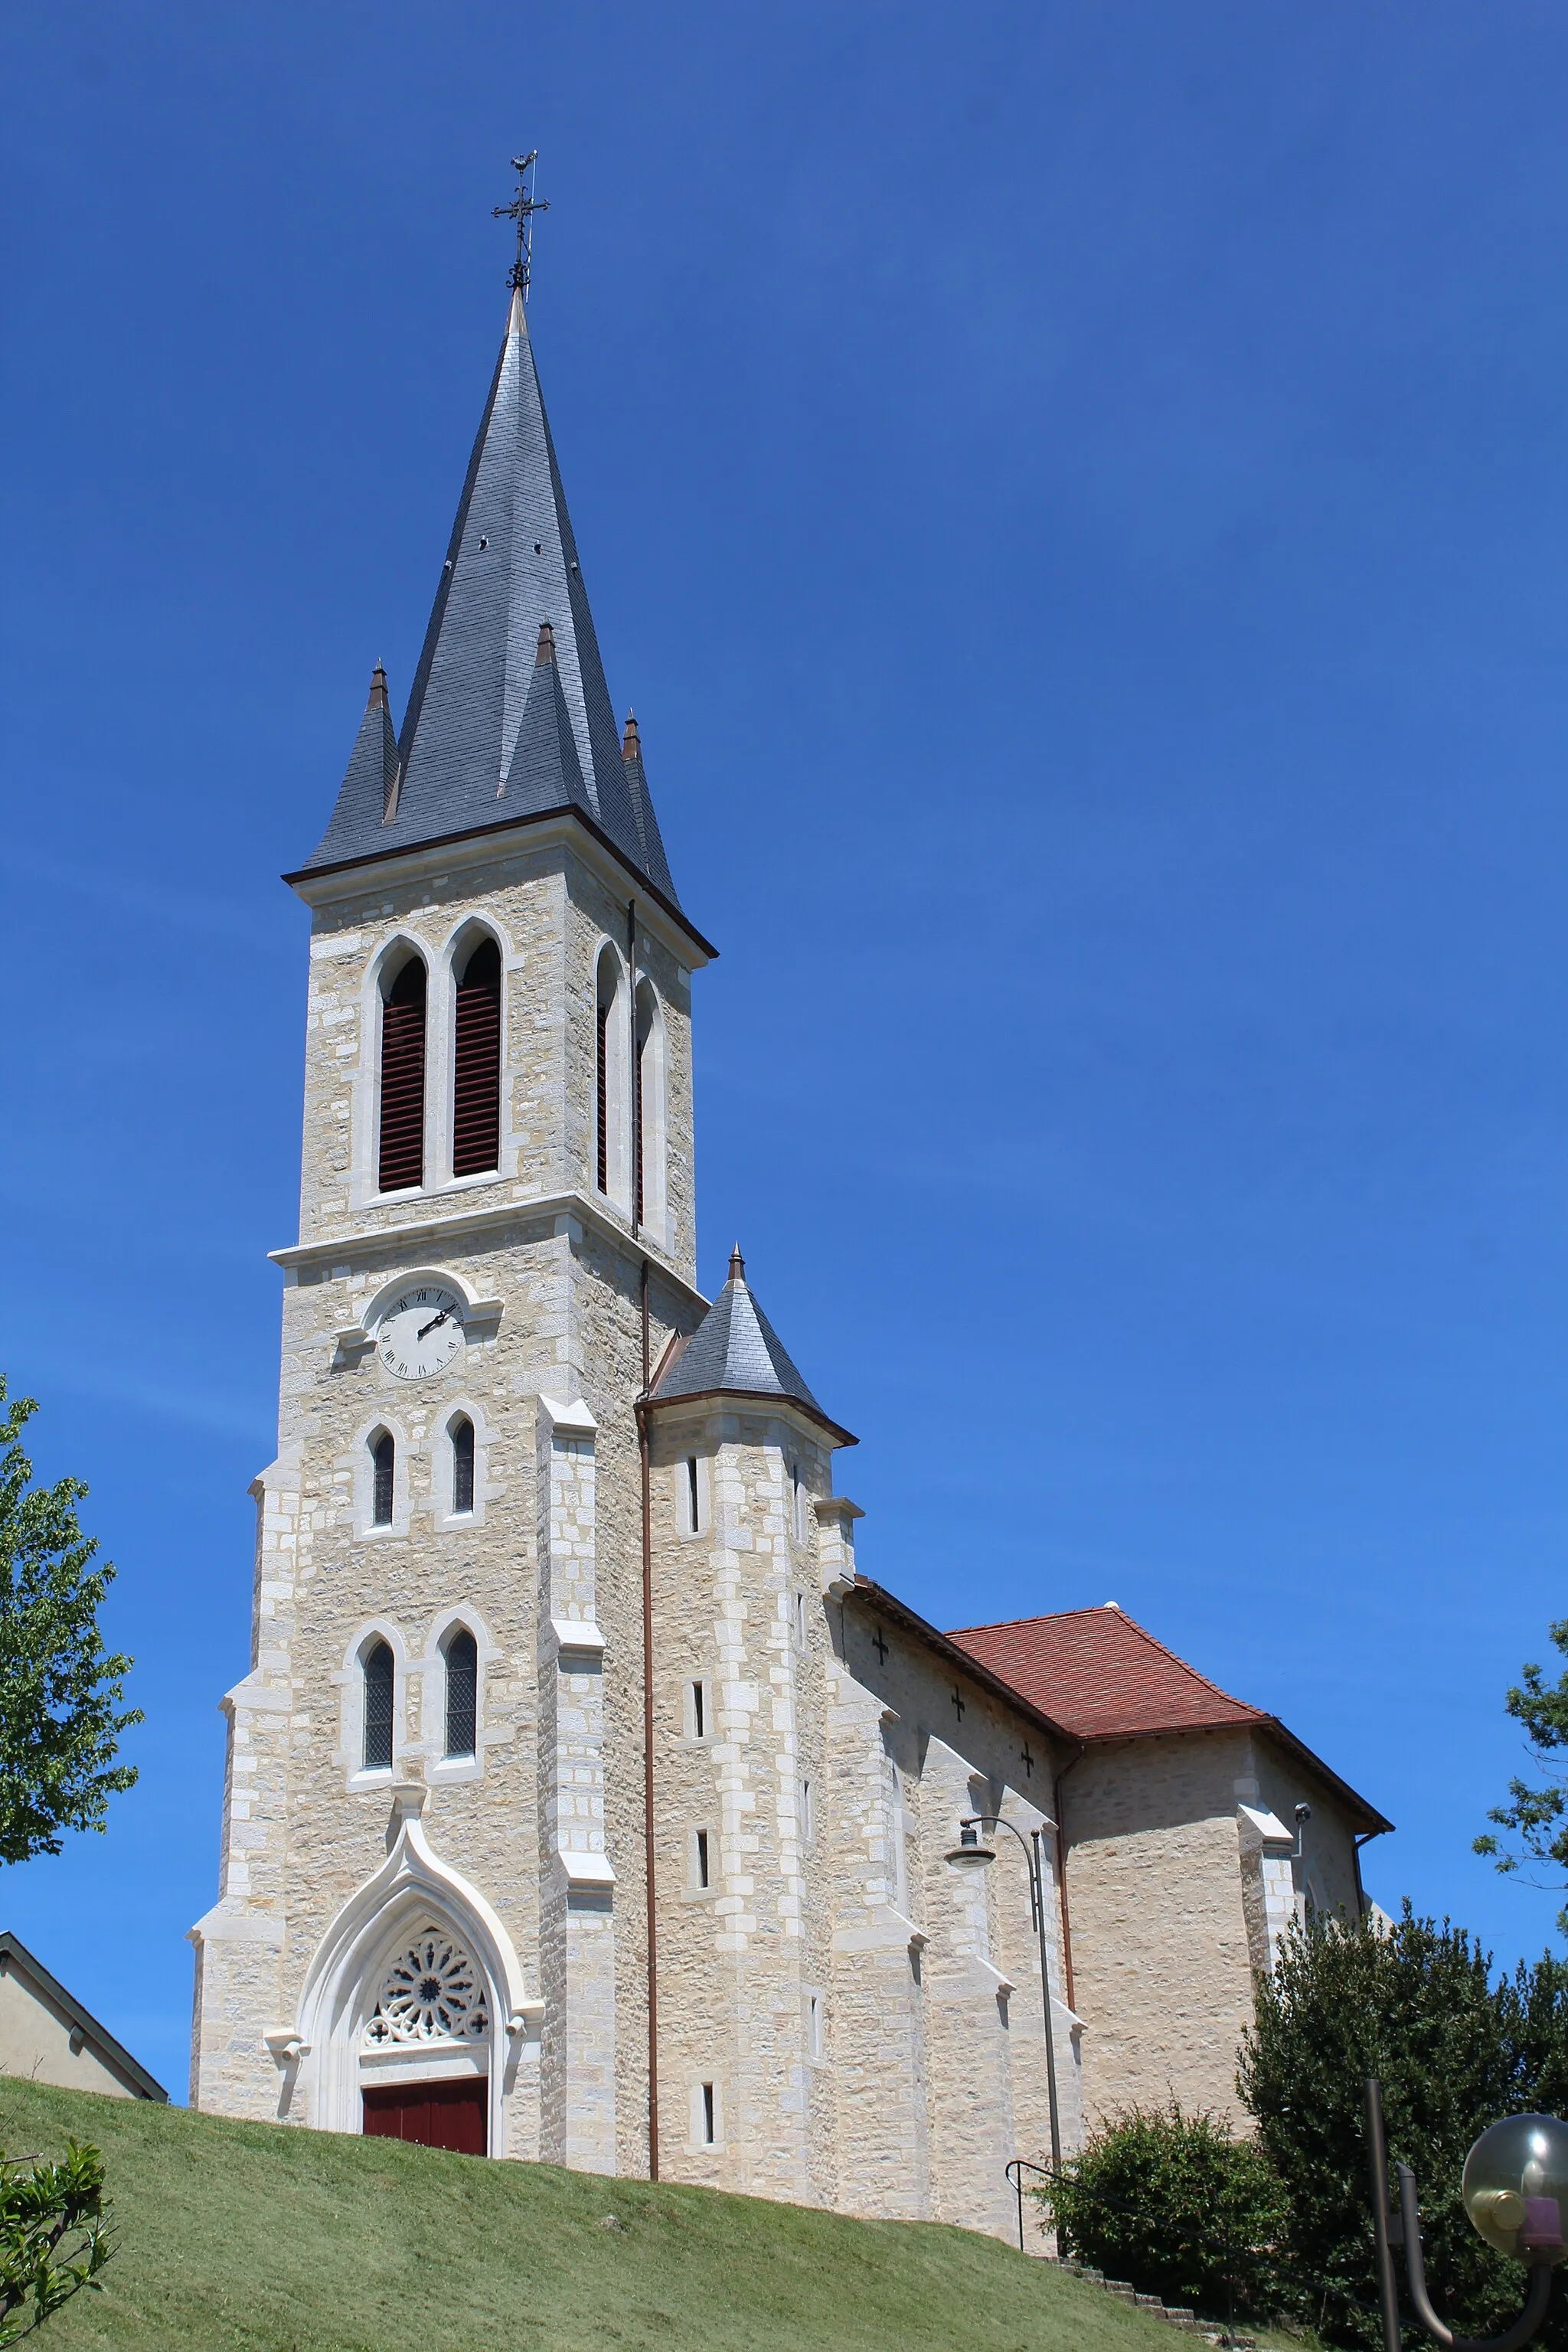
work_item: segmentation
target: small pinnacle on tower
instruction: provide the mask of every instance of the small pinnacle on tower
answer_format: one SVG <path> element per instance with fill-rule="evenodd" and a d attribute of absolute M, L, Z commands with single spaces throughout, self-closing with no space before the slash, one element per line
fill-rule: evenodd
<path fill-rule="evenodd" d="M 554 664 L 556 659 L 553 627 L 552 624 L 546 621 L 541 624 L 536 653 L 536 667 Z"/>
<path fill-rule="evenodd" d="M 729 1261 L 729 1280 L 744 1284 L 745 1267 L 738 1242 L 733 1245 Z"/>
<path fill-rule="evenodd" d="M 384 666 L 379 660 L 374 668 L 369 698 L 370 707 L 386 709 L 389 702 L 387 679 Z"/>
<path fill-rule="evenodd" d="M 628 709 L 624 732 L 622 748 L 623 759 L 626 761 L 640 757 L 640 736 L 634 711 Z"/>

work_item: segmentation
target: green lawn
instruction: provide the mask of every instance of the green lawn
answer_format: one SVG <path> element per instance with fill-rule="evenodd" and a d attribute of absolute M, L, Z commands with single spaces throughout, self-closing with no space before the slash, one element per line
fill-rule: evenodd
<path fill-rule="evenodd" d="M 68 2133 L 102 2148 L 121 2249 L 104 2274 L 104 2292 L 79 2295 L 37 2337 L 41 2352 L 86 2347 L 243 2347 L 255 2352 L 504 2352 L 512 2347 L 658 2347 L 665 2352 L 772 2352 L 818 2346 L 826 2352 L 1168 2352 L 1182 2339 L 1160 2323 L 1000 2243 L 941 2225 L 859 2222 L 766 2201 L 447 2155 L 384 2140 L 340 2137 L 263 2124 L 237 2124 L 142 2102 L 91 2097 L 0 2077 L 0 2148 L 10 2154 L 57 2153 Z"/>

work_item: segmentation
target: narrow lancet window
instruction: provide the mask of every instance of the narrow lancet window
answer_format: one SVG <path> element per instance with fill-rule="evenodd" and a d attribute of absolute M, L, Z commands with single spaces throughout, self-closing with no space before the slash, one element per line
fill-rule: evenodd
<path fill-rule="evenodd" d="M 458 1177 L 495 1171 L 500 1159 L 500 956 L 496 941 L 487 938 L 469 953 L 456 989 L 453 1118 L 453 1174 Z"/>
<path fill-rule="evenodd" d="M 395 1444 L 391 1434 L 384 1430 L 374 1439 L 371 1449 L 373 1471 L 372 1485 L 372 1524 L 376 1527 L 389 1527 L 393 1523 L 395 1462 Z"/>
<path fill-rule="evenodd" d="M 636 1034 L 634 1044 L 634 1107 L 635 1153 L 633 1227 L 640 1228 L 645 1221 L 645 1171 L 647 1156 L 647 1139 L 645 1113 L 645 1066 L 651 1027 L 651 995 L 646 982 L 637 987 L 636 1002 Z"/>
<path fill-rule="evenodd" d="M 476 1754 L 478 1682 L 477 1645 L 473 1634 L 460 1627 L 448 1637 L 443 1647 L 446 1669 L 446 1756 L 450 1759 L 470 1759 Z"/>
<path fill-rule="evenodd" d="M 634 1083 L 634 1110 L 636 1131 L 636 1161 L 634 1172 L 635 1216 L 637 1226 L 649 1225 L 661 1236 L 666 1213 L 666 1121 L 663 1026 L 657 996 L 651 982 L 645 978 L 637 987 Z"/>
<path fill-rule="evenodd" d="M 365 1655 L 363 1667 L 363 1766 L 366 1770 L 390 1769 L 393 1759 L 394 1696 L 395 1669 L 392 1651 L 384 1641 L 377 1641 Z"/>
<path fill-rule="evenodd" d="M 382 1025 L 378 1183 L 383 1192 L 420 1187 L 424 1181 L 424 1109 L 426 1055 L 426 978 L 424 964 L 415 956 L 401 968 L 384 997 Z"/>
<path fill-rule="evenodd" d="M 466 1417 L 461 1417 L 452 1424 L 450 1434 L 452 1452 L 452 1510 L 455 1515 L 471 1513 L 474 1506 L 475 1454 L 475 1433 L 472 1423 Z"/>
<path fill-rule="evenodd" d="M 597 981 L 596 1016 L 595 1176 L 599 1192 L 608 1193 L 610 1169 L 610 1026 L 614 1009 L 616 977 L 613 962 L 607 953 L 600 958 Z"/>

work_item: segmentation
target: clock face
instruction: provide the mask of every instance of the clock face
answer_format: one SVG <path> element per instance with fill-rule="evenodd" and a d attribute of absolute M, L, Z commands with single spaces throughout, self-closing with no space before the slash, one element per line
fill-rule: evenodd
<path fill-rule="evenodd" d="M 463 1299 L 448 1287 L 436 1283 L 410 1287 L 394 1298 L 381 1315 L 376 1328 L 375 1348 L 383 1366 L 395 1377 L 408 1381 L 426 1379 L 449 1367 L 464 1345 Z"/>

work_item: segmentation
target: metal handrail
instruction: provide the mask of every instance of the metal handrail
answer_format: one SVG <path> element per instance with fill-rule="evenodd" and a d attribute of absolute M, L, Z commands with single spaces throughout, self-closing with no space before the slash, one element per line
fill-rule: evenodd
<path fill-rule="evenodd" d="M 1053 2168 L 1034 2163 L 1030 2160 L 1015 2158 L 1009 2161 L 1005 2168 L 1005 2178 L 1014 2189 L 1017 2203 L 1019 2252 L 1026 2252 L 1024 2213 L 1024 2187 L 1021 2176 L 1024 2170 L 1032 2171 L 1047 2179 L 1055 2178 Z"/>

